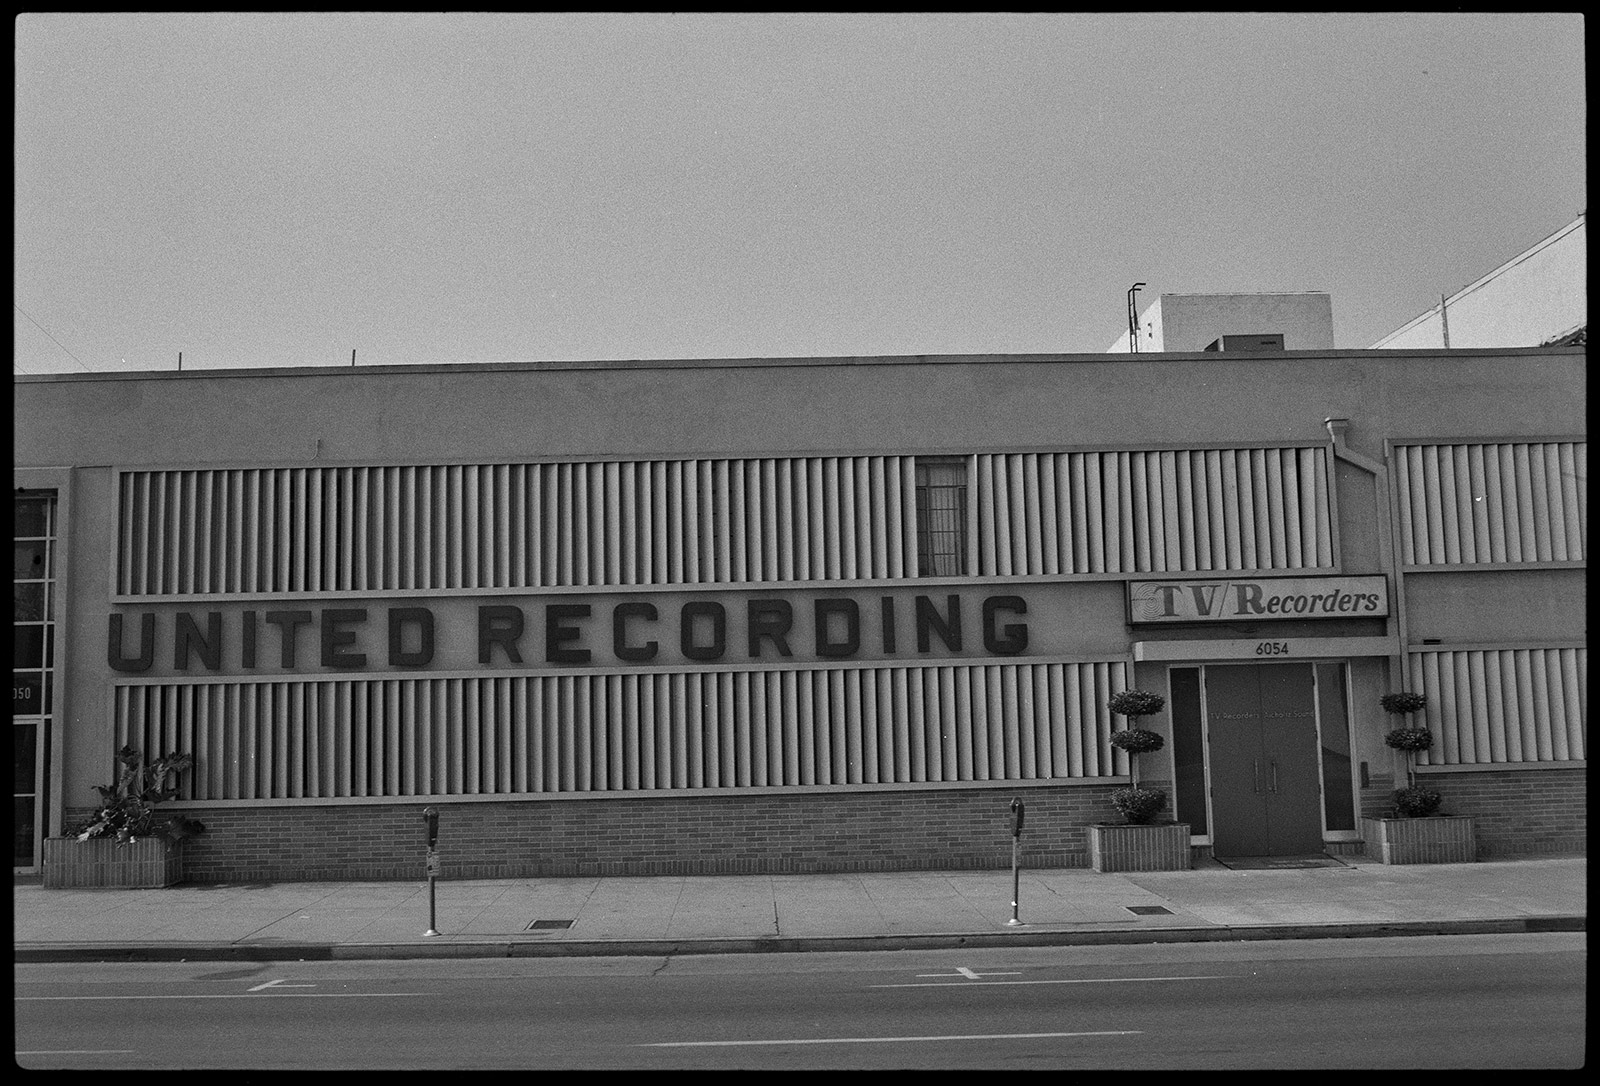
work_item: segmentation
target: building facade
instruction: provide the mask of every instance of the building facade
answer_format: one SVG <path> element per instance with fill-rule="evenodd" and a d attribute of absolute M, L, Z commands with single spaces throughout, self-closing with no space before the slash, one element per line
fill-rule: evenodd
<path fill-rule="evenodd" d="M 1582 348 L 1564 350 L 845 358 L 72 375 L 16 378 L 16 868 L 37 870 L 40 838 L 71 828 L 110 777 L 117 747 L 195 755 L 176 806 L 208 827 L 185 847 L 190 879 L 413 877 L 423 870 L 422 807 L 437 806 L 445 876 L 877 870 L 1008 865 L 1010 800 L 1024 799 L 1030 865 L 1083 865 L 1089 823 L 1117 820 L 1109 795 L 1130 780 L 1106 700 L 1127 687 L 1162 694 L 1164 750 L 1140 757 L 1140 784 L 1167 789 L 1197 846 L 1236 856 L 1360 850 L 1360 815 L 1386 811 L 1406 766 L 1385 744 L 1384 692 L 1421 690 L 1435 743 L 1418 768 L 1456 813 L 1477 814 L 1486 854 L 1584 848 L 1586 463 Z"/>
<path fill-rule="evenodd" d="M 1549 345 L 1577 340 L 1587 332 L 1587 270 L 1586 215 L 1580 215 L 1576 220 L 1448 297 L 1441 296 L 1439 304 L 1372 344 L 1374 349 L 1480 348 Z"/>

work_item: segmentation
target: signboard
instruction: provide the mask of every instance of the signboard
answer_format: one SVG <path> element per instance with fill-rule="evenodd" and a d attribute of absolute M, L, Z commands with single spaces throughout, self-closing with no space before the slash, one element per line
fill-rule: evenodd
<path fill-rule="evenodd" d="M 955 586 L 931 591 L 897 588 L 861 591 L 785 590 L 706 593 L 500 595 L 496 597 L 257 601 L 228 600 L 112 610 L 107 621 L 107 664 L 115 672 L 151 676 L 169 674 L 259 675 L 493 668 L 670 666 L 884 659 L 889 661 L 1024 656 L 1030 651 L 1030 600 L 1011 591 Z"/>
<path fill-rule="evenodd" d="M 1155 581 L 1133 581 L 1128 584 L 1129 619 L 1133 624 L 1154 623 L 1232 622 L 1292 619 L 1365 618 L 1388 616 L 1389 606 L 1386 577 L 1378 575 L 1348 577 L 1244 578 Z"/>

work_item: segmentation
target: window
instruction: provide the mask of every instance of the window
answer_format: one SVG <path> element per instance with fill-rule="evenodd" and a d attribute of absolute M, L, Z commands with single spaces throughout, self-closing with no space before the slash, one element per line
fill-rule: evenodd
<path fill-rule="evenodd" d="M 933 458 L 917 457 L 915 469 L 918 570 L 920 576 L 961 576 L 967 574 L 967 463 L 965 458 Z"/>
<path fill-rule="evenodd" d="M 14 809 L 14 867 L 31 868 L 38 866 L 37 852 L 44 808 L 41 784 L 48 736 L 48 720 L 52 712 L 50 679 L 53 668 L 55 592 L 54 570 L 55 504 L 51 495 L 22 492 L 15 497 L 14 526 L 13 725 L 15 766 Z"/>
<path fill-rule="evenodd" d="M 1205 750 L 1199 669 L 1194 667 L 1174 667 L 1169 670 L 1170 698 L 1170 716 L 1172 729 L 1176 817 L 1190 824 L 1192 836 L 1210 835 L 1204 762 Z"/>
<path fill-rule="evenodd" d="M 1341 662 L 1317 662 L 1316 671 L 1325 827 L 1329 830 L 1353 830 L 1357 828 L 1352 760 L 1352 750 L 1346 690 L 1346 665 Z"/>

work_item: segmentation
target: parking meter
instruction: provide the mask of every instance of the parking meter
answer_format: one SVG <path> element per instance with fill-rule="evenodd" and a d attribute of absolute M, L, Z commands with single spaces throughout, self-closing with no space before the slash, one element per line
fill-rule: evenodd
<path fill-rule="evenodd" d="M 429 889 L 429 926 L 424 936 L 437 936 L 435 882 L 440 870 L 440 863 L 436 848 L 438 833 L 438 809 L 430 806 L 424 809 L 423 814 L 425 822 L 428 853 L 426 869 Z"/>
<path fill-rule="evenodd" d="M 1022 830 L 1025 813 L 1025 807 L 1020 798 L 1014 798 L 1010 806 L 1013 821 L 1012 832 L 1013 837 L 1020 837 Z"/>

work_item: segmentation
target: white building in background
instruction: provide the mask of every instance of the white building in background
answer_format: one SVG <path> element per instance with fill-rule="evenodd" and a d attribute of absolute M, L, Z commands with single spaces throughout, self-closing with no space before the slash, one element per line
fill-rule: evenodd
<path fill-rule="evenodd" d="M 1568 339 L 1587 329 L 1586 277 L 1586 214 L 1462 289 L 1373 344 L 1372 349 L 1490 348 L 1547 345 Z"/>
<path fill-rule="evenodd" d="M 1125 331 L 1106 353 L 1186 352 L 1227 349 L 1304 350 L 1329 349 L 1334 346 L 1331 295 L 1319 292 L 1224 294 L 1160 294 L 1137 316 L 1137 340 L 1133 341 L 1133 330 Z"/>

